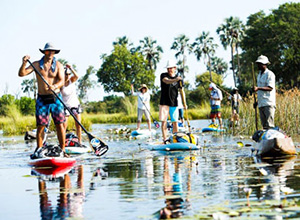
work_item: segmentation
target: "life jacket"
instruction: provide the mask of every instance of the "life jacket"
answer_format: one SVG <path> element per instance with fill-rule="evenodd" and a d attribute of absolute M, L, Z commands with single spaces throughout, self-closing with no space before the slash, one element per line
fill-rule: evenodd
<path fill-rule="evenodd" d="M 72 146 L 74 147 L 78 147 L 80 146 L 78 138 L 75 134 L 71 133 L 69 133 L 66 135 L 65 146 L 68 147 Z"/>

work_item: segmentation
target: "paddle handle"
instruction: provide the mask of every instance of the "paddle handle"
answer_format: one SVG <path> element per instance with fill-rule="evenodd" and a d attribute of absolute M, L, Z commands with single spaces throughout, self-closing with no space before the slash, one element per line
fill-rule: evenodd
<path fill-rule="evenodd" d="M 41 74 L 31 62 L 30 60 L 27 60 L 29 64 L 33 67 L 34 70 L 44 82 L 49 88 L 51 91 L 59 100 L 68 111 L 70 114 L 74 119 L 80 126 L 84 131 L 87 135 L 90 135 L 88 131 L 85 128 L 78 120 L 74 114 L 69 107 L 67 107 L 65 103 L 63 101 L 55 91 L 51 89 L 49 84 Z"/>
<path fill-rule="evenodd" d="M 257 109 L 257 105 L 255 108 L 255 120 L 256 132 L 258 129 L 258 118 Z M 254 65 L 252 62 L 252 69 L 253 85 L 253 90 L 254 90 L 256 82 L 255 78 L 254 69 Z M 254 103 L 258 102 L 257 101 L 256 97 L 256 93 L 255 90 L 253 94 L 254 98 Z"/>

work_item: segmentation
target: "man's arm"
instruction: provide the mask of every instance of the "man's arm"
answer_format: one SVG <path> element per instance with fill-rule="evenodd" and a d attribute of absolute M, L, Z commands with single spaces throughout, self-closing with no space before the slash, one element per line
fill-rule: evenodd
<path fill-rule="evenodd" d="M 57 80 L 55 81 L 57 82 L 52 85 L 50 85 L 50 89 L 56 92 L 59 92 L 60 88 L 64 85 L 64 70 L 63 65 L 59 62 L 57 60 L 57 64 L 58 72 L 56 78 Z"/>
<path fill-rule="evenodd" d="M 257 92 L 258 90 L 267 91 L 271 91 L 274 89 L 271 87 L 267 86 L 265 87 L 254 87 L 254 91 Z"/>
<path fill-rule="evenodd" d="M 66 67 L 70 69 L 73 74 L 73 75 L 70 79 L 71 82 L 73 83 L 77 81 L 79 77 L 77 73 L 72 67 L 71 65 L 67 64 Z"/>
<path fill-rule="evenodd" d="M 29 55 L 25 55 L 22 59 L 22 64 L 20 68 L 18 73 L 19 77 L 22 77 L 28 75 L 33 72 L 34 69 L 33 69 L 31 65 L 26 68 L 27 61 L 31 58 L 30 57 Z"/>
<path fill-rule="evenodd" d="M 167 78 L 169 77 L 165 77 L 161 80 L 166 84 L 171 84 L 175 82 L 177 82 L 183 79 L 179 76 L 173 79 Z"/>

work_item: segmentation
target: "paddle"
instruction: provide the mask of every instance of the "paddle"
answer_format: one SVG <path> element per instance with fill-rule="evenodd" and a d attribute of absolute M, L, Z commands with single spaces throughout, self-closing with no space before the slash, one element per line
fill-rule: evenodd
<path fill-rule="evenodd" d="M 101 139 L 96 137 L 88 132 L 85 128 L 78 120 L 72 111 L 66 105 L 63 101 L 54 90 L 50 89 L 51 91 L 56 97 L 63 105 L 74 119 L 80 126 L 87 135 L 89 139 L 89 141 L 94 151 L 97 156 L 100 156 L 104 154 L 108 151 L 108 147 Z M 29 64 L 33 67 L 34 70 L 49 88 L 50 88 L 50 85 L 36 68 L 30 61 L 31 60 L 27 60 Z"/>
<path fill-rule="evenodd" d="M 138 95 L 138 96 L 141 100 L 146 109 L 150 115 L 156 128 L 160 128 L 160 127 L 159 123 L 155 120 L 151 113 L 144 102 L 143 102 L 142 98 Z"/>
<path fill-rule="evenodd" d="M 180 92 L 183 104 L 184 108 L 185 106 L 185 110 L 186 120 L 188 125 L 189 133 L 191 133 L 191 128 L 190 123 L 188 117 L 188 113 L 187 108 L 186 101 L 183 89 L 182 81 L 180 79 L 179 83 L 180 87 Z"/>
<path fill-rule="evenodd" d="M 257 107 L 256 93 L 255 90 L 253 95 L 254 97 L 254 102 L 255 114 L 255 118 L 256 132 L 258 129 L 258 122 Z M 253 84 L 253 91 L 255 87 L 255 78 L 254 69 L 254 65 L 252 62 L 252 68 Z"/>

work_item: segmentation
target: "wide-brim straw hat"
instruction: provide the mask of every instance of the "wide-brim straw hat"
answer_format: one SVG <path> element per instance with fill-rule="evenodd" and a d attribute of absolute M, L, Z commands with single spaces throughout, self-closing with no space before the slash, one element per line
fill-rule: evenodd
<path fill-rule="evenodd" d="M 60 52 L 60 49 L 56 48 L 53 43 L 49 42 L 45 44 L 44 49 L 40 49 L 39 48 L 40 52 L 44 53 L 46 51 L 50 51 L 48 50 L 55 51 L 55 55 L 56 54 Z"/>
<path fill-rule="evenodd" d="M 257 63 L 266 64 L 264 65 L 269 64 L 270 64 L 269 60 L 267 59 L 269 58 L 263 55 L 260 55 L 255 62 Z"/>
<path fill-rule="evenodd" d="M 168 60 L 167 63 L 166 68 L 171 68 L 176 67 L 176 62 L 173 60 Z"/>
<path fill-rule="evenodd" d="M 140 91 L 144 88 L 146 88 L 146 93 L 148 90 L 148 88 L 146 84 L 142 84 L 140 88 L 138 90 Z"/>

